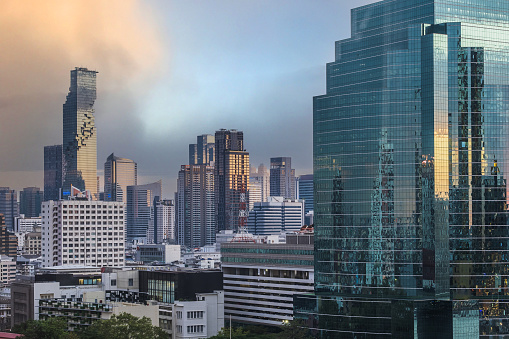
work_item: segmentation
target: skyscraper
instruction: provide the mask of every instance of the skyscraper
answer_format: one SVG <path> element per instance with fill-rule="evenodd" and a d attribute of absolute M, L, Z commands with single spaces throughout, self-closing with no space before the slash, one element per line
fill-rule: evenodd
<path fill-rule="evenodd" d="M 270 159 L 270 192 L 271 196 L 281 196 L 285 198 L 292 199 L 296 199 L 296 187 L 295 170 L 291 168 L 291 157 L 277 157 Z"/>
<path fill-rule="evenodd" d="M 177 187 L 177 208 L 178 212 L 177 225 L 177 243 L 191 247 L 198 247 L 215 243 L 215 223 L 216 217 L 215 213 L 214 186 L 214 167 L 203 164 L 201 165 L 182 165 L 178 174 Z"/>
<path fill-rule="evenodd" d="M 335 61 L 327 65 L 326 94 L 314 98 L 315 259 L 315 297 L 297 297 L 295 307 L 296 317 L 308 317 L 320 338 L 452 338 L 503 337 L 509 335 L 509 281 L 507 197 L 506 173 L 509 169 L 509 83 L 509 1 L 386 0 L 352 10 L 352 38 L 336 42 Z"/>
<path fill-rule="evenodd" d="M 298 177 L 297 184 L 298 199 L 304 200 L 305 208 L 305 214 L 313 210 L 313 204 L 314 200 L 313 195 L 313 174 L 308 174 L 306 175 L 302 175 Z"/>
<path fill-rule="evenodd" d="M 266 167 L 261 163 L 258 168 L 252 166 L 249 181 L 249 210 L 252 210 L 255 202 L 266 202 L 268 197 L 270 196 L 270 175 Z"/>
<path fill-rule="evenodd" d="M 20 193 L 20 201 L 19 206 L 20 210 L 20 214 L 24 214 L 28 218 L 36 217 L 40 216 L 41 209 L 41 205 L 43 201 L 43 192 L 37 187 L 28 187 L 23 189 Z"/>
<path fill-rule="evenodd" d="M 127 186 L 133 186 L 137 185 L 137 163 L 132 160 L 118 157 L 112 153 L 107 159 L 104 165 L 104 201 L 121 201 L 125 203 L 127 200 Z"/>
<path fill-rule="evenodd" d="M 153 228 L 154 216 L 154 204 L 161 199 L 162 193 L 162 181 L 160 180 L 153 183 L 142 185 L 127 186 L 126 225 L 126 235 L 127 241 L 134 241 L 146 243 L 149 233 L 153 235 L 153 229 L 149 230 L 149 228 Z"/>
<path fill-rule="evenodd" d="M 221 129 L 215 133 L 215 191 L 216 231 L 225 230 L 233 230 L 237 231 L 242 223 L 247 221 L 249 178 L 250 169 L 249 164 L 249 153 L 244 150 L 242 131 Z"/>
<path fill-rule="evenodd" d="M 175 243 L 175 205 L 174 200 L 160 200 L 155 203 L 154 208 L 154 241 L 156 244 L 167 243 Z"/>
<path fill-rule="evenodd" d="M 189 165 L 198 165 L 202 164 L 213 165 L 214 161 L 215 151 L 215 139 L 213 135 L 204 134 L 204 135 L 197 136 L 197 144 L 189 144 Z"/>
<path fill-rule="evenodd" d="M 304 224 L 304 217 L 303 200 L 294 200 L 281 197 L 269 197 L 267 202 L 258 202 L 254 204 L 254 208 L 250 211 L 247 224 L 248 226 L 248 232 L 258 235 L 280 234 L 282 232 L 294 232 L 299 231 Z"/>
<path fill-rule="evenodd" d="M 91 192 L 92 196 L 97 196 L 97 136 L 95 124 L 94 109 L 94 103 L 96 99 L 96 76 L 97 72 L 82 68 L 76 67 L 71 73 L 70 87 L 63 108 L 63 152 L 65 167 L 63 189 L 65 195 L 69 195 L 71 185 L 82 191 L 87 190 Z"/>
<path fill-rule="evenodd" d="M 17 192 L 8 188 L 10 187 L 0 187 L 0 213 L 3 214 L 7 230 L 11 231 L 14 229 L 15 219 L 19 214 L 19 209 L 17 196 Z"/>
<path fill-rule="evenodd" d="M 59 200 L 60 196 L 60 189 L 62 188 L 64 167 L 62 145 L 56 145 L 52 146 L 44 146 L 44 201 L 53 200 Z"/>

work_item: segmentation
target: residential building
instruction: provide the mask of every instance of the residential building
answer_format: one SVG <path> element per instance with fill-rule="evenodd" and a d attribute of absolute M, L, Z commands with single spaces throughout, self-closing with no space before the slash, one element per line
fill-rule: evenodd
<path fill-rule="evenodd" d="M 196 301 L 177 301 L 173 304 L 172 311 L 172 338 L 178 339 L 189 338 L 209 338 L 216 335 L 224 326 L 224 292 L 221 290 L 208 293 L 196 293 Z"/>
<path fill-rule="evenodd" d="M 95 198 L 97 194 L 97 132 L 95 124 L 94 109 L 94 103 L 96 99 L 96 76 L 97 72 L 83 68 L 77 67 L 69 73 L 71 73 L 69 90 L 63 108 L 63 145 L 62 145 L 64 165 L 63 194 L 65 196 L 69 195 L 71 190 L 71 185 L 82 191 L 88 190 Z"/>
<path fill-rule="evenodd" d="M 147 245 L 139 244 L 136 249 L 135 257 L 137 262 L 143 262 L 144 264 L 148 264 L 154 262 L 158 262 L 162 264 L 169 264 L 176 261 L 179 261 L 181 256 L 181 245 L 155 244 L 145 244 Z"/>
<path fill-rule="evenodd" d="M 168 200 L 161 200 L 157 201 L 154 205 L 154 243 L 175 243 L 176 236 L 175 221 L 175 205 L 174 200 Z"/>
<path fill-rule="evenodd" d="M 44 267 L 64 265 L 114 266 L 123 266 L 125 262 L 125 252 L 124 207 L 121 202 L 110 202 L 83 200 L 60 200 L 44 202 L 42 206 L 42 254 Z"/>
<path fill-rule="evenodd" d="M 313 180 L 313 174 L 309 174 L 305 175 L 298 177 L 297 183 L 297 187 L 298 197 L 297 198 L 304 201 L 304 213 L 307 214 L 311 211 L 313 211 L 313 203 L 314 199 L 313 194 L 314 194 L 313 187 L 314 187 Z"/>
<path fill-rule="evenodd" d="M 250 170 L 249 163 L 249 153 L 244 150 L 243 131 L 221 129 L 215 133 L 215 164 L 214 177 L 216 225 L 216 232 L 223 230 L 233 230 L 237 231 L 241 226 L 247 216 L 248 205 L 249 175 Z"/>
<path fill-rule="evenodd" d="M 60 191 L 62 187 L 63 181 L 64 166 L 62 145 L 55 145 L 51 146 L 44 146 L 44 201 L 51 200 L 60 200 Z"/>
<path fill-rule="evenodd" d="M 15 221 L 14 232 L 19 233 L 24 233 L 33 231 L 35 227 L 40 227 L 42 224 L 42 219 L 40 216 L 38 217 L 27 218 L 24 214 L 20 214 L 20 216 L 15 218 Z"/>
<path fill-rule="evenodd" d="M 299 231 L 304 224 L 304 215 L 303 200 L 298 200 L 286 199 L 282 197 L 269 197 L 267 202 L 255 203 L 252 211 L 250 211 L 247 223 L 248 232 L 257 235 L 263 235 L 278 234 L 282 232 L 292 232 Z"/>
<path fill-rule="evenodd" d="M 7 255 L 0 255 L 0 283 L 4 285 L 9 285 L 15 279 L 16 275 L 16 262 L 15 258 L 6 256 Z"/>
<path fill-rule="evenodd" d="M 104 201 L 119 201 L 125 203 L 127 202 L 127 186 L 133 186 L 137 185 L 137 163 L 129 159 L 117 157 L 112 153 L 107 159 L 104 165 Z"/>
<path fill-rule="evenodd" d="M 22 236 L 24 239 L 21 254 L 28 255 L 40 256 L 42 252 L 42 236 L 41 227 L 37 227 L 31 232 L 24 233 Z M 19 240 L 18 243 L 19 245 Z"/>
<path fill-rule="evenodd" d="M 313 236 L 309 234 L 300 235 L 296 234 L 287 234 L 287 243 L 279 243 L 275 244 L 261 243 L 231 242 L 221 244 L 221 255 L 225 301 L 225 317 L 235 322 L 272 326 L 279 326 L 293 319 L 293 295 L 313 292 L 314 278 L 313 267 L 314 259 Z"/>
<path fill-rule="evenodd" d="M 19 216 L 19 209 L 16 191 L 8 188 L 10 187 L 0 187 L 0 213 L 4 215 L 4 221 L 7 228 L 11 232 L 14 228 L 14 222 L 15 218 Z"/>
<path fill-rule="evenodd" d="M 296 199 L 296 185 L 295 170 L 291 166 L 291 157 L 277 157 L 270 159 L 270 192 L 271 196 L 281 196 L 285 198 L 292 199 Z"/>
<path fill-rule="evenodd" d="M 509 66 L 507 33 L 509 29 L 509 3 L 499 1 L 387 0 L 352 9 L 352 37 L 336 42 L 335 60 L 327 65 L 326 94 L 314 98 L 314 139 L 315 219 L 315 294 L 297 298 L 295 304 L 296 316 L 305 319 L 318 338 L 334 337 L 391 338 L 500 338 L 509 336 L 509 289 L 507 252 L 509 237 L 507 190 L 509 123 L 507 112 Z"/>
<path fill-rule="evenodd" d="M 130 243 L 133 241 L 143 243 L 147 243 L 147 238 L 150 231 L 153 235 L 154 219 L 154 204 L 161 199 L 162 193 L 162 181 L 160 180 L 150 184 L 131 186 L 127 186 L 126 229 L 127 239 Z"/>
<path fill-rule="evenodd" d="M 214 166 L 202 164 L 200 165 L 182 165 L 178 175 L 177 186 L 178 191 L 177 194 L 178 198 L 177 203 L 178 214 L 177 223 L 177 243 L 190 247 L 198 247 L 215 243 L 215 221 L 216 221 L 214 193 Z"/>
<path fill-rule="evenodd" d="M 37 187 L 27 187 L 20 191 L 20 197 L 19 208 L 20 214 L 22 214 L 29 218 L 36 217 L 40 217 L 41 208 L 41 204 L 44 199 L 44 193 Z"/>
<path fill-rule="evenodd" d="M 215 157 L 215 137 L 212 135 L 205 134 L 203 135 L 197 136 L 197 144 L 189 144 L 189 165 L 209 165 L 213 166 Z"/>

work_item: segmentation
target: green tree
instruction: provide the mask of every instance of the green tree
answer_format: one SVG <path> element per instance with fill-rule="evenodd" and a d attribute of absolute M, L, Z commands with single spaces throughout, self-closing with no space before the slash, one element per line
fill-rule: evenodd
<path fill-rule="evenodd" d="M 233 327 L 231 331 L 231 337 L 236 339 L 239 338 L 249 338 L 250 334 L 250 332 L 245 330 L 241 327 Z M 230 328 L 224 327 L 219 331 L 219 333 L 218 334 L 209 338 L 210 339 L 229 339 L 230 337 Z"/>
<path fill-rule="evenodd" d="M 12 328 L 11 332 L 25 335 L 24 336 L 24 339 L 66 339 L 75 338 L 71 332 L 67 332 L 67 322 L 61 318 L 52 317 L 46 320 L 31 320 L 21 324 L 17 325 Z"/>
<path fill-rule="evenodd" d="M 283 326 L 283 331 L 278 335 L 282 339 L 311 339 L 313 338 L 309 330 L 305 326 L 304 321 L 299 319 L 295 319 L 290 321 Z"/>
<path fill-rule="evenodd" d="M 165 339 L 169 338 L 169 335 L 157 326 L 153 326 L 150 319 L 146 317 L 139 318 L 127 313 L 122 313 L 119 315 L 113 315 L 110 319 L 97 321 L 91 325 L 78 336 L 82 339 L 93 339 L 97 338 L 118 339 Z"/>

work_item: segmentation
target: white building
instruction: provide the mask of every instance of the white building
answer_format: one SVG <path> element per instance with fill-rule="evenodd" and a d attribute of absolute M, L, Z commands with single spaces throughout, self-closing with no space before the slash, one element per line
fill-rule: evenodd
<path fill-rule="evenodd" d="M 190 338 L 208 338 L 217 334 L 224 326 L 224 291 L 215 291 L 212 293 L 196 293 L 197 301 L 177 301 L 173 304 L 172 311 L 172 326 L 173 338 L 177 339 Z"/>
<path fill-rule="evenodd" d="M 154 262 L 155 261 L 167 264 L 169 264 L 175 261 L 179 261 L 181 257 L 181 245 L 155 244 L 149 244 L 147 245 L 138 245 L 137 250 L 135 254 L 136 261 L 140 261 L 146 263 Z"/>
<path fill-rule="evenodd" d="M 262 164 L 257 168 L 251 165 L 248 196 L 249 194 L 249 210 L 253 210 L 255 202 L 266 202 L 270 194 L 270 176 L 269 172 L 266 167 Z"/>
<path fill-rule="evenodd" d="M 175 240 L 175 207 L 174 200 L 163 200 L 155 202 L 154 231 L 155 243 L 163 243 Z"/>
<path fill-rule="evenodd" d="M 101 267 L 106 266 L 124 266 L 125 260 L 124 248 L 125 248 L 124 210 L 122 202 L 112 202 L 81 200 L 62 200 L 58 201 L 47 201 L 42 204 L 42 249 L 43 267 L 72 264 L 77 265 L 84 265 Z"/>
<path fill-rule="evenodd" d="M 4 255 L 0 255 L 0 283 L 5 284 L 3 285 L 9 284 L 15 279 L 16 275 L 16 261 L 12 258 Z"/>
<path fill-rule="evenodd" d="M 20 214 L 20 216 L 15 218 L 14 232 L 17 233 L 24 233 L 31 232 L 35 229 L 34 228 L 42 225 L 42 218 L 40 217 L 26 218 L 24 214 Z"/>
<path fill-rule="evenodd" d="M 299 231 L 304 223 L 304 206 L 302 200 L 286 199 L 282 197 L 269 197 L 267 202 L 255 203 L 253 210 L 249 212 L 248 223 L 248 232 L 257 235 L 263 235 L 278 234 L 282 232 L 292 232 Z"/>

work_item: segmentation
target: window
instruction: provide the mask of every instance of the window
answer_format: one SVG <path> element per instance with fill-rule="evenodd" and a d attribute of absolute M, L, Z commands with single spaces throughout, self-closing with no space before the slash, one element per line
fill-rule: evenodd
<path fill-rule="evenodd" d="M 133 278 L 130 278 L 128 281 L 128 286 L 132 287 L 133 285 L 134 287 L 134 282 Z"/>
<path fill-rule="evenodd" d="M 112 279 L 111 282 L 111 286 L 116 286 L 116 279 Z"/>

